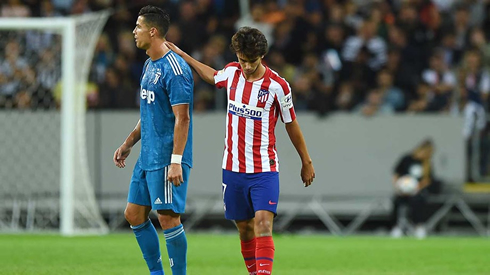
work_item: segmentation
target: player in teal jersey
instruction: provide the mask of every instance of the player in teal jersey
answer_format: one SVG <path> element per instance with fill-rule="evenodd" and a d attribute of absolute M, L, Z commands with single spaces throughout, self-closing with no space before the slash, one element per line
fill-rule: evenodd
<path fill-rule="evenodd" d="M 146 51 L 149 57 L 144 66 L 140 82 L 140 119 L 134 129 L 119 148 L 115 151 L 113 159 L 117 167 L 124 168 L 126 159 L 129 155 L 132 147 L 141 139 L 141 150 L 130 184 L 125 216 L 134 232 L 151 274 L 156 275 L 164 274 L 162 265 L 157 231 L 149 219 L 149 212 L 153 209 L 157 211 L 159 222 L 164 232 L 168 254 L 173 275 L 186 274 L 187 259 L 187 242 L 180 216 L 184 212 L 189 174 L 192 166 L 192 119 L 193 97 L 193 78 L 191 70 L 187 63 L 164 44 L 170 22 L 168 14 L 158 7 L 146 6 L 141 9 L 133 32 L 137 47 Z"/>

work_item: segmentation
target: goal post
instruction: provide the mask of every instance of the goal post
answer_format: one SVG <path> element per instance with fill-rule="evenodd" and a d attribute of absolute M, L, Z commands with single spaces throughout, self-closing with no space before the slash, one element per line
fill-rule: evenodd
<path fill-rule="evenodd" d="M 60 129 L 59 146 L 59 152 L 51 152 L 54 154 L 59 153 L 59 179 L 58 192 L 53 187 L 35 192 L 36 184 L 26 184 L 16 193 L 11 193 L 10 200 L 13 204 L 2 211 L 4 216 L 8 216 L 5 221 L 0 218 L 0 230 L 20 231 L 24 228 L 32 231 L 47 230 L 52 230 L 51 226 L 58 226 L 61 234 L 67 236 L 82 234 L 103 234 L 108 232 L 108 227 L 101 215 L 90 178 L 88 166 L 85 124 L 86 102 L 85 95 L 86 85 L 95 46 L 102 30 L 111 12 L 106 11 L 75 16 L 58 18 L 0 18 L 0 31 L 18 32 L 20 36 L 26 31 L 31 30 L 44 32 L 48 31 L 61 36 L 61 80 L 61 93 L 60 112 L 51 109 L 44 112 L 57 112 L 59 116 Z M 38 227 L 36 223 L 39 219 L 35 205 L 39 205 L 41 193 L 59 194 L 59 200 L 51 202 L 58 205 L 58 222 L 51 223 L 39 222 L 44 225 Z M 18 115 L 22 116 L 37 115 L 26 112 Z M 11 185 L 18 183 L 6 181 L 2 184 Z M 24 219 L 20 218 L 24 213 L 28 216 Z M 7 116 L 8 112 L 4 109 L 3 113 Z M 11 112 L 20 112 L 12 108 Z M 4 195 L 9 196 L 8 190 Z M 35 135 L 35 133 L 25 133 Z"/>

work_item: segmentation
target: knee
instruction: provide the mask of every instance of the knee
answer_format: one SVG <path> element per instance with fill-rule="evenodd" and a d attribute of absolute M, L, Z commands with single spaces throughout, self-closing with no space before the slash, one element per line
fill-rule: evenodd
<path fill-rule="evenodd" d="M 125 219 L 127 220 L 130 225 L 135 226 L 139 225 L 145 222 L 147 218 L 143 215 L 141 215 L 138 211 L 134 211 L 130 209 L 132 208 L 126 208 L 124 212 Z"/>
<path fill-rule="evenodd" d="M 236 226 L 238 230 L 240 238 L 243 241 L 247 241 L 253 239 L 255 235 L 254 232 L 254 224 L 253 220 L 250 220 L 246 221 L 235 221 Z"/>
<path fill-rule="evenodd" d="M 246 236 L 254 232 L 254 228 L 253 223 L 246 223 L 244 224 L 238 225 L 237 228 L 240 235 L 241 236 Z"/>
<path fill-rule="evenodd" d="M 272 234 L 272 221 L 271 221 L 267 219 L 257 219 L 256 217 L 255 226 L 255 232 L 257 236 L 269 235 Z"/>
<path fill-rule="evenodd" d="M 160 225 L 164 231 L 165 230 L 166 230 L 177 226 L 181 224 L 180 215 L 172 212 L 164 211 L 157 211 L 158 213 L 158 218 Z"/>

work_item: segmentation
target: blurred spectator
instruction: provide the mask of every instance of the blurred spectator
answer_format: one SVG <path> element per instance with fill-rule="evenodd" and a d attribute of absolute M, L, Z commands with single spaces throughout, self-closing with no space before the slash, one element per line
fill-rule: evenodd
<path fill-rule="evenodd" d="M 398 88 L 393 85 L 393 76 L 390 71 L 385 69 L 380 71 L 377 76 L 377 87 L 378 91 L 382 94 L 383 103 L 389 105 L 396 111 L 400 111 L 405 108 L 405 98 L 403 92 Z"/>
<path fill-rule="evenodd" d="M 395 110 L 392 105 L 389 104 L 383 101 L 383 93 L 378 90 L 371 90 L 368 94 L 364 103 L 362 103 L 356 107 L 356 112 L 368 117 L 376 115 L 381 115 L 394 114 Z"/>
<path fill-rule="evenodd" d="M 305 93 L 304 98 L 307 104 L 309 110 L 316 110 L 320 115 L 324 115 L 332 109 L 333 105 L 331 98 L 332 86 L 331 76 L 331 71 L 319 61 L 318 56 L 313 53 L 309 53 L 304 56 L 301 66 L 296 71 L 296 75 L 300 76 L 300 80 L 303 77 L 307 77 L 310 85 L 309 91 L 301 91 Z M 296 80 L 293 84 L 296 88 Z M 298 85 L 305 85 L 302 82 Z"/>
<path fill-rule="evenodd" d="M 58 56 L 54 54 L 53 50 L 47 48 L 41 55 L 39 61 L 36 66 L 37 76 L 36 81 L 38 85 L 35 95 L 36 97 L 36 101 L 40 106 L 44 106 L 48 107 L 52 106 L 53 94 L 52 94 L 58 82 L 61 78 L 61 61 Z"/>
<path fill-rule="evenodd" d="M 439 52 L 435 52 L 430 58 L 429 63 L 429 67 L 422 72 L 422 80 L 429 85 L 430 92 L 426 94 L 426 99 L 428 100 L 428 104 L 424 110 L 425 111 L 448 111 L 450 100 L 452 97 L 456 84 L 456 78 L 452 71 L 448 70 L 447 66 L 444 62 L 443 55 Z"/>
<path fill-rule="evenodd" d="M 405 234 L 411 233 L 407 228 L 403 228 L 403 219 L 408 219 L 412 221 L 415 226 L 414 235 L 418 238 L 425 238 L 427 233 L 424 225 L 426 217 L 427 207 L 427 198 L 430 193 L 439 193 L 441 188 L 441 182 L 434 177 L 432 162 L 432 158 L 434 151 L 434 146 L 432 140 L 428 139 L 423 141 L 411 152 L 402 156 L 396 165 L 393 172 L 393 183 L 395 187 L 395 196 L 393 200 L 392 220 L 393 226 L 391 233 L 392 237 L 398 238 Z M 414 188 L 406 189 L 401 186 L 399 180 L 406 175 L 416 180 L 416 184 Z M 409 211 L 403 211 L 404 209 Z"/>
<path fill-rule="evenodd" d="M 455 43 L 458 50 L 464 50 L 466 46 L 469 37 L 470 27 L 470 15 L 467 6 L 464 5 L 460 5 L 456 8 L 456 12 L 454 14 L 454 20 L 452 24 L 448 27 L 455 31 Z"/>
<path fill-rule="evenodd" d="M 342 56 L 345 61 L 350 62 L 354 62 L 357 58 L 361 51 L 361 49 L 365 49 L 368 56 L 368 64 L 371 69 L 376 71 L 380 69 L 386 62 L 386 55 L 387 51 L 385 41 L 380 37 L 376 35 L 376 29 L 377 27 L 375 23 L 371 21 L 365 21 L 360 28 L 356 36 L 350 36 L 346 41 L 342 52 Z"/>
<path fill-rule="evenodd" d="M 343 67 L 343 63 L 341 57 L 341 52 L 344 39 L 344 32 L 342 26 L 337 24 L 331 24 L 326 27 L 325 31 L 325 41 L 322 43 L 323 47 L 317 50 L 317 53 L 321 54 L 321 65 L 324 69 L 324 81 L 326 85 L 330 86 L 334 86 L 340 78 L 340 72 Z"/>
<path fill-rule="evenodd" d="M 266 11 L 264 5 L 260 3 L 254 3 L 251 8 L 250 13 L 243 16 L 237 21 L 235 25 L 235 29 L 237 30 L 242 27 L 246 26 L 258 29 L 263 33 L 266 38 L 268 42 L 269 48 L 273 43 L 274 41 L 272 33 L 273 33 L 273 25 L 270 23 L 265 21 L 265 15 Z"/>
<path fill-rule="evenodd" d="M 39 16 L 42 17 L 57 17 L 63 15 L 58 11 L 56 9 L 51 0 L 42 0 L 40 6 L 40 11 Z"/>
<path fill-rule="evenodd" d="M 481 28 L 475 28 L 471 31 L 470 36 L 470 47 L 477 49 L 481 52 L 483 58 L 482 63 L 483 67 L 490 68 L 490 43 L 488 43 L 487 39 L 485 36 L 485 34 Z"/>
<path fill-rule="evenodd" d="M 0 14 L 1 17 L 27 17 L 31 16 L 31 12 L 30 9 L 19 0 L 7 0 L 5 4 L 4 2 L 1 7 Z"/>
<path fill-rule="evenodd" d="M 63 14 L 68 14 L 68 13 L 72 8 L 76 0 L 51 0 L 56 9 L 57 10 Z"/>
<path fill-rule="evenodd" d="M 207 35 L 205 25 L 197 23 L 196 4 L 192 1 L 187 0 L 180 3 L 180 10 L 178 18 L 177 24 L 184 35 L 181 38 L 181 44 L 178 46 L 183 50 L 190 53 L 195 52 L 193 51 L 199 48 L 197 47 L 205 42 Z"/>
<path fill-rule="evenodd" d="M 293 79 L 295 74 L 295 67 L 292 65 L 286 62 L 286 61 L 283 54 L 277 50 L 271 50 L 266 56 L 267 63 L 270 68 L 276 71 L 280 75 L 286 79 L 289 83 L 293 83 Z"/>
<path fill-rule="evenodd" d="M 348 112 L 352 110 L 355 105 L 359 100 L 356 96 L 354 89 L 350 83 L 348 82 L 344 82 L 339 85 L 339 90 L 336 96 L 335 101 L 335 109 L 339 111 L 341 111 Z"/>
<path fill-rule="evenodd" d="M 377 0 L 279 1 L 271 0 L 251 1 L 250 14 L 240 10 L 239 1 L 191 0 L 6 0 L 0 6 L 0 16 L 35 16 L 50 17 L 84 13 L 109 8 L 116 8 L 114 14 L 110 17 L 96 46 L 90 76 L 98 87 L 108 85 L 106 70 L 111 67 L 126 91 L 137 91 L 140 72 L 147 57 L 144 52 L 135 51 L 134 40 L 131 31 L 134 27 L 134 18 L 140 7 L 149 4 L 155 4 L 167 10 L 174 19 L 166 38 L 210 64 L 224 64 L 237 59 L 226 46 L 237 25 L 250 25 L 261 29 L 267 36 L 270 48 L 266 61 L 270 67 L 278 72 L 299 88 L 299 109 L 318 111 L 324 113 L 334 110 L 345 111 L 356 109 L 359 104 L 368 100 L 368 92 L 375 89 L 381 94 L 371 95 L 372 102 L 381 95 L 384 105 L 386 97 L 393 101 L 392 94 L 403 94 L 404 106 L 394 104 L 396 111 L 424 112 L 445 111 L 450 104 L 455 113 L 462 113 L 469 100 L 466 92 L 457 93 L 453 72 L 461 62 L 463 54 L 474 47 L 482 53 L 483 66 L 490 66 L 490 47 L 488 41 L 490 21 L 486 14 L 490 6 L 485 0 Z M 11 42 L 23 47 L 18 51 L 0 53 L 0 72 L 5 73 L 0 80 L 2 97 L 0 101 L 14 106 L 15 96 L 34 74 L 35 79 L 43 79 L 40 84 L 32 83 L 25 93 L 31 95 L 31 105 L 35 106 L 42 96 L 49 98 L 52 92 L 46 83 L 55 78 L 51 67 L 44 71 L 37 65 L 49 49 L 59 63 L 60 36 L 50 31 L 28 31 L 17 37 L 2 36 L 0 43 L 4 49 L 12 49 Z M 221 93 L 195 92 L 205 104 L 198 110 L 209 110 L 225 107 L 225 98 Z M 215 90 L 206 84 L 195 81 L 195 91 Z M 118 106 L 117 100 L 102 104 L 108 108 L 125 108 L 129 105 Z M 428 59 L 437 49 L 438 57 Z M 306 63 L 315 64 L 306 69 Z M 24 94 L 22 102 L 28 102 Z M 488 103 L 482 98 L 482 106 Z"/>
<path fill-rule="evenodd" d="M 102 34 L 99 38 L 98 42 L 97 42 L 94 54 L 93 62 L 94 64 L 93 69 L 95 76 L 97 82 L 99 83 L 103 82 L 106 75 L 106 70 L 114 61 L 114 54 L 109 38 L 106 34 Z"/>
<path fill-rule="evenodd" d="M 471 182 L 474 181 L 475 177 L 485 173 L 486 165 L 484 162 L 487 152 L 480 151 L 483 139 L 481 137 L 487 124 L 486 109 L 488 106 L 488 95 L 490 91 L 490 74 L 482 65 L 481 59 L 482 57 L 478 50 L 470 50 L 465 53 L 463 65 L 459 72 L 460 98 L 462 102 L 460 106 L 464 108 L 462 111 L 465 119 L 463 127 L 463 135 L 467 144 L 467 180 Z M 470 138 L 478 135 L 480 142 L 479 146 L 475 146 Z M 472 159 L 474 154 L 479 154 L 479 159 L 478 163 L 473 163 Z M 479 167 L 474 169 L 475 165 Z M 473 170 L 477 170 L 476 174 Z"/>
<path fill-rule="evenodd" d="M 346 62 L 342 68 L 340 75 L 340 81 L 344 82 L 346 81 L 350 81 L 356 94 L 358 94 L 361 100 L 363 100 L 367 92 L 370 88 L 375 86 L 376 78 L 376 74 L 374 70 L 368 65 L 369 57 L 369 52 L 366 47 L 360 48 L 360 50 L 354 62 Z"/>
<path fill-rule="evenodd" d="M 211 109 L 214 102 L 214 95 L 215 91 L 212 90 L 207 88 L 208 87 L 203 87 L 203 88 L 195 90 L 194 105 L 194 112 L 199 113 L 203 113 Z"/>
<path fill-rule="evenodd" d="M 275 25 L 284 20 L 285 20 L 286 16 L 283 10 L 279 6 L 276 0 L 266 0 L 264 5 L 265 9 L 265 14 L 263 17 L 263 22 Z"/>
<path fill-rule="evenodd" d="M 130 87 L 124 86 L 122 81 L 118 77 L 117 71 L 113 68 L 108 68 L 105 72 L 105 79 L 103 83 L 99 86 L 100 99 L 100 103 L 99 107 L 108 109 L 117 108 L 128 109 L 137 107 L 136 100 L 138 96 L 137 92 Z"/>

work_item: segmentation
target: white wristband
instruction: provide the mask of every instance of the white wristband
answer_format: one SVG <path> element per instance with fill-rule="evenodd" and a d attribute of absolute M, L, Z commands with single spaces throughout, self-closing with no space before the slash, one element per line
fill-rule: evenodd
<path fill-rule="evenodd" d="M 182 155 L 172 154 L 171 157 L 171 163 L 180 164 L 181 164 L 182 159 Z"/>

